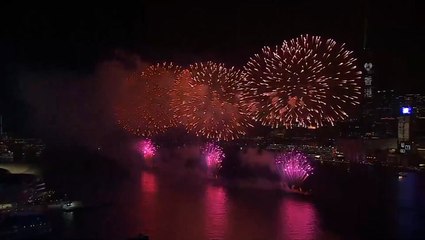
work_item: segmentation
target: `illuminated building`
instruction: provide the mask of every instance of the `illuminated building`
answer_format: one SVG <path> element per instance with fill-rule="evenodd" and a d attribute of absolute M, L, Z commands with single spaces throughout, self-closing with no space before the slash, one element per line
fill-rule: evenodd
<path fill-rule="evenodd" d="M 380 138 L 395 138 L 397 135 L 397 120 L 399 107 L 399 103 L 397 100 L 397 96 L 394 90 L 377 90 L 375 96 L 374 94 L 373 103 L 374 108 L 373 115 L 373 122 L 371 123 L 374 130 L 373 136 Z"/>
<path fill-rule="evenodd" d="M 398 134 L 399 152 L 403 154 L 406 153 L 410 152 L 412 149 L 411 138 L 411 134 L 412 108 L 409 106 L 402 106 L 400 112 L 401 110 L 401 116 L 398 117 Z"/>
<path fill-rule="evenodd" d="M 359 123 L 357 123 L 361 125 L 361 135 L 368 137 L 373 137 L 375 129 L 373 125 L 374 121 L 374 114 L 375 110 L 374 101 L 374 97 L 375 97 L 373 85 L 375 73 L 375 68 L 372 53 L 368 47 L 368 25 L 367 18 L 365 18 L 364 26 L 363 43 L 363 52 L 362 56 L 363 62 L 362 67 L 364 88 L 363 89 L 362 115 Z"/>
<path fill-rule="evenodd" d="M 363 66 L 364 68 L 364 86 L 365 84 L 364 93 L 364 99 L 365 97 L 366 101 L 370 101 L 373 97 L 373 92 L 372 85 L 374 69 L 373 70 L 374 64 L 373 66 L 372 62 L 366 61 Z"/>
<path fill-rule="evenodd" d="M 413 112 L 416 119 L 425 119 L 425 96 L 418 94 L 406 94 L 399 97 L 399 101 L 400 107 L 405 106 L 411 106 Z"/>
<path fill-rule="evenodd" d="M 398 131 L 399 149 L 400 153 L 418 152 L 422 151 L 422 150 L 425 145 L 425 96 L 418 94 L 406 94 L 402 95 L 398 98 L 400 109 L 400 115 L 398 122 Z"/>

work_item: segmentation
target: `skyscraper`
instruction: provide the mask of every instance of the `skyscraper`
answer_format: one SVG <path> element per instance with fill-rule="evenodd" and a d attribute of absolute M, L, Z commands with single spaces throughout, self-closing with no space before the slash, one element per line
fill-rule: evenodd
<path fill-rule="evenodd" d="M 369 48 L 368 41 L 368 22 L 367 13 L 365 13 L 364 25 L 363 40 L 363 50 L 361 60 L 362 58 L 363 85 L 364 87 L 363 97 L 361 122 L 363 135 L 369 137 L 374 136 L 374 106 L 373 102 L 374 94 L 373 84 L 375 72 L 375 67 L 372 54 Z"/>

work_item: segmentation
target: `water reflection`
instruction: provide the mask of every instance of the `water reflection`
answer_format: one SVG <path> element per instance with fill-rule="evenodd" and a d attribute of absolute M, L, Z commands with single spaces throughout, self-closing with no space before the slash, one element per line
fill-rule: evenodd
<path fill-rule="evenodd" d="M 281 205 L 279 210 L 280 214 L 280 229 L 281 231 L 279 235 L 283 239 L 317 239 L 317 229 L 318 224 L 316 211 L 314 207 L 311 202 L 307 202 L 300 200 L 290 198 L 282 199 Z"/>
<path fill-rule="evenodd" d="M 156 175 L 149 173 L 144 173 L 141 178 L 141 199 L 140 208 L 143 231 L 148 234 L 154 239 L 170 239 L 170 235 L 175 239 L 288 239 L 314 239 L 317 235 L 318 222 L 315 209 L 311 202 L 281 196 L 277 193 L 253 191 L 226 190 L 225 188 L 206 184 L 195 187 L 183 187 L 179 184 L 162 184 L 158 188 L 158 180 Z"/>
<path fill-rule="evenodd" d="M 156 176 L 152 173 L 144 172 L 143 174 L 142 172 L 141 179 L 142 191 L 145 192 L 149 193 L 153 193 L 157 192 L 158 189 Z"/>
<path fill-rule="evenodd" d="M 333 175 L 333 171 L 316 174 L 315 182 L 327 187 L 319 190 L 313 199 L 305 200 L 275 192 L 250 189 L 238 189 L 212 186 L 195 177 L 189 178 L 175 178 L 165 175 L 143 172 L 139 179 L 115 183 L 100 181 L 99 187 L 89 192 L 82 189 L 85 199 L 94 199 L 95 206 L 70 214 L 60 214 L 52 217 L 63 220 L 53 221 L 56 225 L 57 239 L 126 239 L 143 232 L 155 240 L 182 239 L 188 240 L 219 239 L 228 240 L 241 239 L 376 239 L 404 239 L 424 236 L 425 214 L 425 175 L 410 173 L 402 181 L 398 181 L 395 173 L 388 174 L 377 172 L 346 175 L 341 169 L 341 175 Z"/>
<path fill-rule="evenodd" d="M 421 200 L 421 192 L 416 189 L 421 189 L 418 174 L 410 173 L 407 176 L 397 182 L 398 190 L 397 198 L 398 226 L 398 234 L 400 238 L 415 238 L 416 235 L 415 232 L 419 231 L 418 225 L 423 227 L 424 219 L 419 216 L 425 215 L 416 209 L 424 209 L 424 204 Z"/>
<path fill-rule="evenodd" d="M 226 230 L 227 220 L 227 198 L 225 190 L 221 187 L 207 186 L 205 194 L 205 208 L 206 212 L 205 216 L 206 220 L 206 228 L 207 234 L 209 239 L 223 239 Z"/>
<path fill-rule="evenodd" d="M 272 195 L 265 191 L 258 191 L 232 190 L 228 201 L 227 224 L 226 228 L 225 239 L 233 240 L 234 239 L 277 239 L 277 233 L 276 229 L 278 217 L 278 211 L 277 211 L 279 204 L 279 197 Z"/>
<path fill-rule="evenodd" d="M 141 184 L 142 193 L 141 202 L 141 217 L 143 226 L 143 233 L 147 234 L 153 239 L 206 239 L 205 224 L 204 218 L 205 214 L 204 209 L 204 201 L 203 197 L 204 193 L 203 187 L 188 187 L 178 182 L 168 179 L 163 179 L 156 175 L 148 173 L 143 173 Z"/>
<path fill-rule="evenodd" d="M 72 212 L 63 212 L 62 215 L 64 227 L 65 230 L 63 234 L 66 235 L 72 236 L 73 232 L 75 232 L 74 219 L 74 213 Z"/>
<path fill-rule="evenodd" d="M 144 172 L 141 176 L 141 184 L 140 211 L 139 215 L 141 215 L 140 219 L 142 226 L 143 232 L 156 232 L 155 225 L 157 215 L 156 208 L 156 194 L 158 190 L 157 176 L 152 173 Z"/>

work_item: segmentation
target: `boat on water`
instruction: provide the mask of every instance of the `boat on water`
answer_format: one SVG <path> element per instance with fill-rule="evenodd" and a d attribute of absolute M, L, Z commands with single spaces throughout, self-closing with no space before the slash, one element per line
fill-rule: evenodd
<path fill-rule="evenodd" d="M 259 181 L 250 182 L 248 181 L 227 181 L 223 179 L 217 178 L 212 178 L 208 179 L 210 184 L 214 186 L 234 188 L 247 188 L 267 190 L 275 190 L 282 191 L 286 193 L 296 195 L 308 196 L 312 195 L 311 190 L 306 190 L 299 187 L 292 186 L 290 187 L 285 183 L 281 183 L 266 181 L 261 182 Z"/>
<path fill-rule="evenodd" d="M 0 203 L 0 216 L 3 213 L 7 213 L 13 211 L 15 208 L 16 210 L 16 203 L 4 202 L 5 203 Z"/>
<path fill-rule="evenodd" d="M 83 206 L 82 202 L 78 201 L 67 201 L 69 202 L 65 202 L 61 207 L 63 211 L 74 211 L 82 208 Z"/>
<path fill-rule="evenodd" d="M 304 190 L 300 187 L 297 187 L 293 186 L 289 187 L 285 182 L 283 185 L 282 183 L 282 190 L 287 193 L 301 195 L 306 196 L 310 196 L 311 194 L 311 190 L 309 191 Z"/>
<path fill-rule="evenodd" d="M 406 177 L 407 177 L 408 173 L 406 172 L 398 172 L 398 179 L 401 180 Z"/>
<path fill-rule="evenodd" d="M 55 191 L 49 190 L 46 189 L 44 184 L 37 184 L 33 192 L 31 197 L 28 202 L 28 205 L 39 206 L 43 206 L 49 209 L 54 209 L 66 211 L 73 211 L 79 209 L 83 207 L 83 203 L 80 201 L 70 200 L 66 194 L 62 195 L 57 194 Z"/>

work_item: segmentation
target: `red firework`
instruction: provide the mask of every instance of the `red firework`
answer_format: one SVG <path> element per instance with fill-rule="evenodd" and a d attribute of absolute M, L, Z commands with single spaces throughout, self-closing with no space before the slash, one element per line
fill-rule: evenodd
<path fill-rule="evenodd" d="M 250 59 L 245 68 L 246 72 L 246 77 L 240 87 L 243 102 L 252 117 L 264 125 L 275 127 L 284 126 L 288 128 L 295 126 L 316 128 L 328 123 L 332 125 L 339 120 L 343 120 L 348 117 L 347 110 L 353 105 L 358 105 L 361 94 L 361 72 L 356 67 L 356 59 L 352 56 L 352 52 L 345 49 L 343 44 L 339 44 L 331 39 L 323 39 L 318 36 L 303 35 L 289 41 L 284 41 L 282 45 L 274 48 L 264 47 L 261 52 Z"/>
<path fill-rule="evenodd" d="M 175 80 L 181 71 L 180 67 L 169 63 L 163 63 L 150 66 L 140 73 L 135 73 L 124 81 L 121 95 L 116 107 L 116 115 L 120 126 L 126 130 L 136 135 L 149 137 L 159 133 L 163 132 L 168 128 L 174 126 L 176 122 L 170 107 L 170 92 Z"/>
<path fill-rule="evenodd" d="M 172 104 L 175 113 L 179 118 L 180 122 L 186 127 L 188 131 L 193 132 L 199 136 L 204 136 L 211 139 L 222 140 L 232 140 L 244 135 L 247 127 L 251 126 L 246 115 L 246 112 L 240 104 L 238 86 L 243 76 L 242 72 L 233 68 L 225 68 L 223 64 L 219 64 L 210 62 L 198 63 L 191 65 L 189 70 L 184 71 L 176 83 L 172 93 Z"/>

